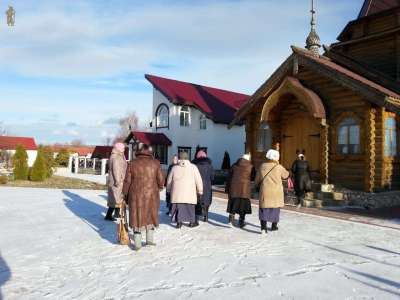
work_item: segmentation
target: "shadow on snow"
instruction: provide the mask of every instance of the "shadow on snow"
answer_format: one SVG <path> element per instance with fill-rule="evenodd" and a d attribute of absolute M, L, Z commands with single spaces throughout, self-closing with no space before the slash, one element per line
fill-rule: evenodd
<path fill-rule="evenodd" d="M 11 271 L 5 260 L 3 258 L 0 252 L 0 299 L 4 299 L 3 298 L 1 291 L 1 287 L 11 278 Z"/>
<path fill-rule="evenodd" d="M 104 219 L 103 212 L 105 211 L 105 207 L 89 200 L 83 197 L 78 194 L 65 190 L 63 190 L 64 195 L 68 198 L 64 199 L 65 206 L 78 217 L 83 221 L 91 228 L 98 233 L 101 238 L 113 244 L 117 244 L 116 235 L 116 224 L 113 222 L 105 221 Z"/>

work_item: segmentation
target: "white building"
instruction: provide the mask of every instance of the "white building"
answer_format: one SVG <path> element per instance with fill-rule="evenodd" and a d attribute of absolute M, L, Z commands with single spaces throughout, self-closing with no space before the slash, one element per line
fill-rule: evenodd
<path fill-rule="evenodd" d="M 28 137 L 22 137 L 4 136 L 0 136 L 0 150 L 2 151 L 6 151 L 12 156 L 15 154 L 17 146 L 20 145 L 24 147 L 27 153 L 28 157 L 28 167 L 32 167 L 36 159 L 37 155 L 37 146 L 35 142 L 34 138 Z"/>
<path fill-rule="evenodd" d="M 183 151 L 188 153 L 190 158 L 194 160 L 197 149 L 205 149 L 215 168 L 220 170 L 225 152 L 228 151 L 232 163 L 242 156 L 245 149 L 245 126 L 234 126 L 231 130 L 226 126 L 232 121 L 235 113 L 249 98 L 249 96 L 224 90 L 149 75 L 145 75 L 146 79 L 153 85 L 153 111 L 152 134 L 135 132 L 126 140 L 132 144 L 136 142 L 147 142 L 153 145 L 156 157 L 165 165 L 170 164 L 174 155 Z"/>

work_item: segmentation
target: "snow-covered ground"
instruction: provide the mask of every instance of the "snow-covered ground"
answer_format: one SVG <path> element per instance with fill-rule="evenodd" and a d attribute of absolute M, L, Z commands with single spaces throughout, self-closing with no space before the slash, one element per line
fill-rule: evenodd
<path fill-rule="evenodd" d="M 283 212 L 279 231 L 264 236 L 259 234 L 256 206 L 245 229 L 231 228 L 226 224 L 225 202 L 214 200 L 209 224 L 205 224 L 193 229 L 185 227 L 179 230 L 171 226 L 167 217 L 161 212 L 161 225 L 156 234 L 157 247 L 145 247 L 138 252 L 117 244 L 115 238 L 116 224 L 103 221 L 106 199 L 103 191 L 0 188 L 0 293 L 4 299 L 400 299 L 400 231 L 380 227 L 287 212 Z"/>
<path fill-rule="evenodd" d="M 106 184 L 106 176 L 108 175 L 102 175 L 82 174 L 78 174 L 72 173 L 67 169 L 69 168 L 57 168 L 55 175 L 66 177 L 79 179 L 94 182 L 100 184 Z"/>

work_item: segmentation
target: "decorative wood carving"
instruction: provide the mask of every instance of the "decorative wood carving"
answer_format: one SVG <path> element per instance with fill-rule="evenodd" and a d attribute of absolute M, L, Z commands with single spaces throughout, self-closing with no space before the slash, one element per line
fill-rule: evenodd
<path fill-rule="evenodd" d="M 322 126 L 321 131 L 321 181 L 328 185 L 329 182 L 329 131 L 329 125 L 327 124 L 324 126 Z"/>
<path fill-rule="evenodd" d="M 366 160 L 365 169 L 366 167 L 365 176 L 365 190 L 368 192 L 373 192 L 375 187 L 375 179 L 376 157 L 376 122 L 375 124 L 376 116 L 376 109 L 373 107 L 368 107 L 366 110 L 366 114 L 365 118 L 366 122 L 366 135 L 367 139 L 366 148 Z"/>

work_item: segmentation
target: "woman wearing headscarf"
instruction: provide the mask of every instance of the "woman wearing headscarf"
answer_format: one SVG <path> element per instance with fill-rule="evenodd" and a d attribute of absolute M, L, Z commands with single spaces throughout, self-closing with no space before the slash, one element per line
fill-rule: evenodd
<path fill-rule="evenodd" d="M 267 161 L 261 165 L 256 177 L 255 184 L 260 187 L 259 198 L 259 216 L 261 227 L 261 233 L 267 233 L 267 222 L 271 222 L 272 226 L 271 231 L 278 230 L 278 225 L 280 214 L 280 208 L 284 206 L 284 193 L 282 180 L 289 178 L 289 173 L 283 166 L 279 164 L 280 155 L 278 151 L 274 150 L 269 150 L 266 155 Z"/>
<path fill-rule="evenodd" d="M 165 179 L 165 187 L 167 184 L 167 179 L 173 167 L 177 165 L 179 160 L 177 155 L 174 155 L 173 158 L 172 162 L 169 166 L 167 171 L 167 175 Z M 171 212 L 171 196 L 170 192 L 167 191 L 166 194 L 166 204 L 167 210 L 166 214 L 169 215 Z"/>
<path fill-rule="evenodd" d="M 108 200 L 107 202 L 108 210 L 105 217 L 105 220 L 113 221 L 120 216 L 120 207 L 123 200 L 123 195 L 122 191 L 127 165 L 126 159 L 124 154 L 125 150 L 125 145 L 122 143 L 116 143 L 113 148 L 109 161 L 108 189 Z"/>
<path fill-rule="evenodd" d="M 172 220 L 177 223 L 177 229 L 181 228 L 183 222 L 188 222 L 190 227 L 195 227 L 199 225 L 195 213 L 195 207 L 197 203 L 198 195 L 203 195 L 203 184 L 200 173 L 196 166 L 191 163 L 188 159 L 188 154 L 182 151 L 179 155 L 179 164 L 172 168 L 167 180 L 167 191 L 171 193 L 171 202 L 172 206 L 171 208 Z"/>
<path fill-rule="evenodd" d="M 300 208 L 305 196 L 305 193 L 311 190 L 310 168 L 307 160 L 306 159 L 304 154 L 300 153 L 297 160 L 293 163 L 292 167 L 292 171 L 294 179 L 294 183 L 295 193 L 297 197 L 298 202 L 297 204 Z"/>
<path fill-rule="evenodd" d="M 251 198 L 251 183 L 253 167 L 251 160 L 250 154 L 245 154 L 231 167 L 229 175 L 226 186 L 226 193 L 228 193 L 228 200 L 227 211 L 229 214 L 229 223 L 233 225 L 235 216 L 235 214 L 239 214 L 239 227 L 242 228 L 245 226 L 245 216 L 252 213 L 250 198 Z"/>
<path fill-rule="evenodd" d="M 200 150 L 197 154 L 193 162 L 197 167 L 200 173 L 203 183 L 203 195 L 199 199 L 198 206 L 200 211 L 203 216 L 203 221 L 208 223 L 208 214 L 209 208 L 212 202 L 212 182 L 214 178 L 214 171 L 211 160 L 207 156 L 206 151 Z"/>

